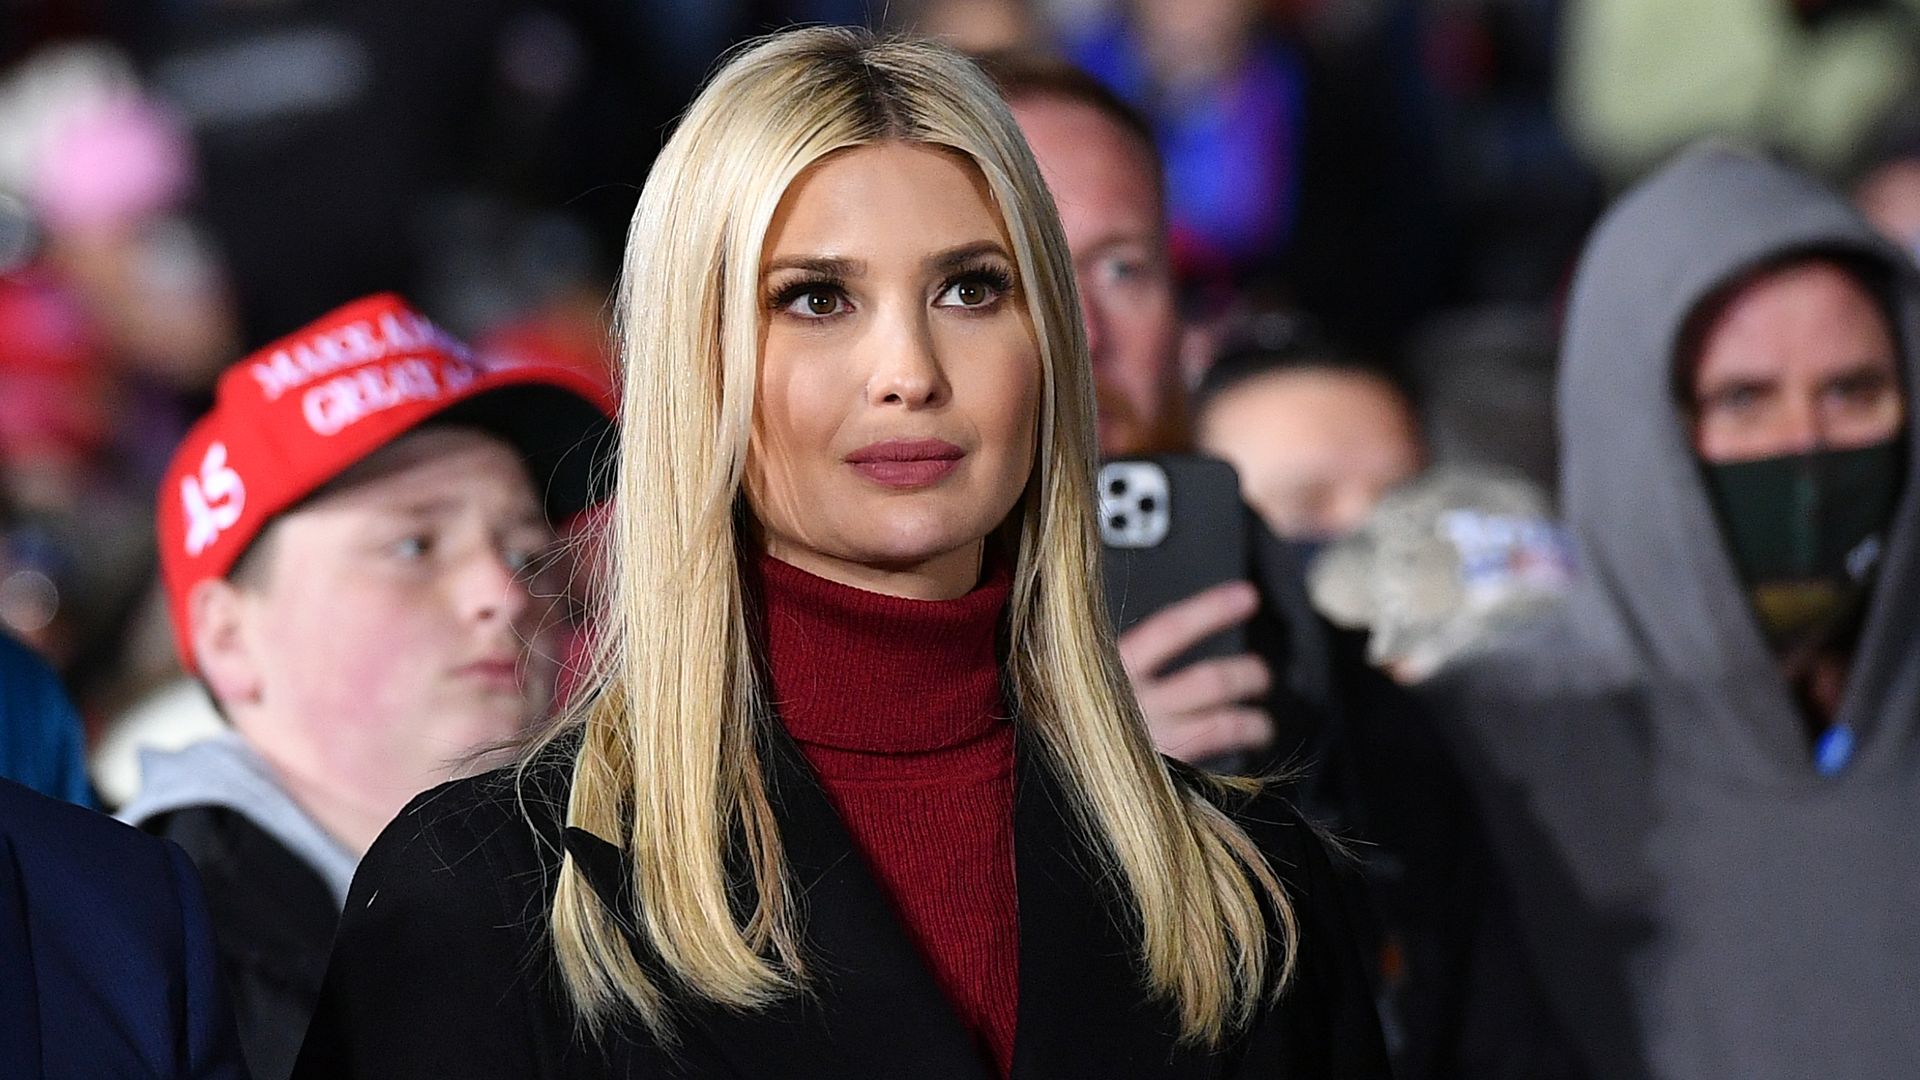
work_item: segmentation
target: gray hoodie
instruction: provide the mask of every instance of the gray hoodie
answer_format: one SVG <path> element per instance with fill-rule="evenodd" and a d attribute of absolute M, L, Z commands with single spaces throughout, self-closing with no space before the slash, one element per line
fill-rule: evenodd
<path fill-rule="evenodd" d="M 1564 603 L 1431 686 L 1461 742 L 1521 906 L 1529 942 L 1558 1009 L 1600 1078 L 1861 1079 L 1920 1076 L 1920 542 L 1920 498 L 1903 493 L 1838 718 L 1859 735 L 1853 760 L 1837 777 L 1817 774 L 1800 714 L 1766 646 L 1726 551 L 1672 386 L 1681 326 L 1704 298 L 1748 269 L 1802 249 L 1845 250 L 1884 265 L 1891 276 L 1911 414 L 1920 377 L 1920 279 L 1897 251 L 1881 243 L 1843 201 L 1792 171 L 1717 144 L 1691 150 L 1624 198 L 1596 228 L 1576 277 L 1560 377 L 1563 509 L 1580 546 L 1582 580 Z"/>
<path fill-rule="evenodd" d="M 138 794 L 117 814 L 121 820 L 139 827 L 151 818 L 191 807 L 218 806 L 237 811 L 309 866 L 325 882 L 338 908 L 343 906 L 358 858 L 330 835 L 288 795 L 267 763 L 237 734 L 230 731 L 171 752 L 141 751 L 141 786 Z"/>

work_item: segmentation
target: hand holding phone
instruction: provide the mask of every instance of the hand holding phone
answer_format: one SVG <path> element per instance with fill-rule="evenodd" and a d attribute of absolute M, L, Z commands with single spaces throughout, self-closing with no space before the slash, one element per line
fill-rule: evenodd
<path fill-rule="evenodd" d="M 1118 637 L 1119 651 L 1158 750 L 1187 762 L 1212 760 L 1261 748 L 1271 741 L 1274 732 L 1271 717 L 1257 704 L 1270 690 L 1271 674 L 1266 662 L 1252 652 L 1203 660 L 1167 672 L 1168 663 L 1224 629 L 1243 625 L 1258 606 L 1257 592 L 1249 582 L 1237 581 L 1217 585 L 1152 613 Z"/>
<path fill-rule="evenodd" d="M 1246 579 L 1251 575 L 1250 516 L 1240 498 L 1236 474 L 1226 463 L 1197 457 L 1168 456 L 1106 462 L 1100 473 L 1100 508 L 1108 606 L 1116 627 L 1120 652 L 1158 749 L 1186 761 L 1215 761 L 1266 745 L 1273 736 L 1272 720 L 1262 706 L 1273 678 L 1266 662 L 1249 648 L 1246 624 L 1259 605 L 1258 591 Z"/>

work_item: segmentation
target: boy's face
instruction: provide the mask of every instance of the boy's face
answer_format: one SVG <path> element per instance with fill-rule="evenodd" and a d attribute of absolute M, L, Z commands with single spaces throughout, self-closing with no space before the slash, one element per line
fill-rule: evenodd
<path fill-rule="evenodd" d="M 236 587 L 236 649 L 245 656 L 242 701 L 223 701 L 238 727 L 276 761 L 311 763 L 336 776 L 357 777 L 402 799 L 444 777 L 448 765 L 481 747 L 514 735 L 548 707 L 556 665 L 549 642 L 556 613 L 540 597 L 558 592 L 532 583 L 531 568 L 554 540 L 525 466 L 509 446 L 474 429 L 437 428 L 408 435 L 375 454 L 327 492 L 278 519 L 264 536 L 263 562 Z"/>

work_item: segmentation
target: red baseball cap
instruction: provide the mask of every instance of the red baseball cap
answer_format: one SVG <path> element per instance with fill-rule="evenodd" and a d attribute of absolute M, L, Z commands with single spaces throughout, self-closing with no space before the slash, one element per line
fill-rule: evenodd
<path fill-rule="evenodd" d="M 604 460 L 610 450 L 614 401 L 611 385 L 578 368 L 538 363 L 490 362 L 480 359 L 393 293 L 357 299 L 241 360 L 219 378 L 212 410 L 192 428 L 174 454 L 157 495 L 160 564 L 178 650 L 188 671 L 194 671 L 187 617 L 187 599 L 201 581 L 225 576 L 269 522 L 357 463 L 430 419 L 470 424 L 496 434 L 520 451 L 555 523 L 604 496 Z"/>

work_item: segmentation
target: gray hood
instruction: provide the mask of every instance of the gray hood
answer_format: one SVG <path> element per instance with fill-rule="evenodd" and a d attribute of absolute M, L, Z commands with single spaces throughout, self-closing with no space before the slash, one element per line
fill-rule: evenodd
<path fill-rule="evenodd" d="M 1718 765 L 1756 783 L 1809 781 L 1813 774 L 1803 726 L 1763 639 L 1722 541 L 1674 394 L 1674 363 L 1683 324 L 1707 296 L 1760 265 L 1800 251 L 1844 251 L 1883 266 L 1891 279 L 1908 391 L 1920 385 L 1914 342 L 1920 341 L 1920 289 L 1911 260 L 1881 240 L 1844 202 L 1798 173 L 1726 146 L 1710 144 L 1688 152 L 1619 203 L 1595 231 L 1578 271 L 1561 364 L 1559 414 L 1563 443 L 1562 506 L 1583 550 L 1589 580 L 1584 615 L 1617 617 L 1612 646 L 1624 648 L 1625 671 L 1667 674 L 1690 687 L 1713 691 Z M 1900 767 L 1911 747 L 1919 683 L 1916 503 L 1911 484 L 1902 500 L 1840 718 L 1861 736 L 1854 767 L 1865 771 Z M 1908 425 L 1910 444 L 1920 425 Z"/>
<path fill-rule="evenodd" d="M 1683 324 L 1702 301 L 1749 270 L 1800 251 L 1850 252 L 1888 269 L 1910 396 L 1919 383 L 1920 281 L 1898 250 L 1882 244 L 1840 198 L 1791 171 L 1723 145 L 1691 149 L 1620 201 L 1595 230 L 1578 271 L 1561 362 L 1562 504 L 1579 547 L 1581 577 L 1566 602 L 1435 681 L 1427 690 L 1457 736 L 1520 905 L 1529 946 L 1562 1018 L 1601 1078 L 1765 1080 L 1910 1077 L 1920 1068 L 1920 775 L 1914 731 L 1920 720 L 1920 536 L 1911 481 L 1899 505 L 1838 718 L 1859 734 L 1853 761 L 1835 777 L 1819 775 L 1799 711 L 1767 648 L 1727 553 L 1674 391 L 1673 364 Z"/>
<path fill-rule="evenodd" d="M 239 812 L 308 865 L 325 881 L 337 906 L 342 908 L 358 859 L 309 816 L 281 786 L 270 766 L 233 731 L 169 752 L 149 750 L 141 751 L 141 790 L 118 814 L 119 819 L 136 826 L 154 817 L 190 807 L 219 806 Z"/>

